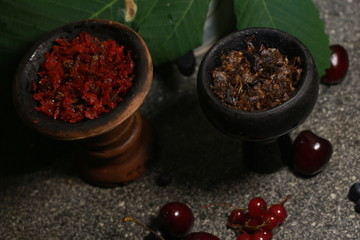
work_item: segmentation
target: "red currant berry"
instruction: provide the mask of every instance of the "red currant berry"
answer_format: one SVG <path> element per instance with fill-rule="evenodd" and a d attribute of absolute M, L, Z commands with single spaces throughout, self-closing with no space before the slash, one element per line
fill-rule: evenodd
<path fill-rule="evenodd" d="M 263 236 L 264 236 L 268 237 L 266 238 L 270 240 L 271 238 L 272 240 L 273 233 L 272 235 L 272 231 L 266 230 L 259 230 L 262 231 Z"/>
<path fill-rule="evenodd" d="M 262 224 L 262 222 L 260 218 L 256 218 L 250 217 L 245 223 L 243 226 L 245 226 L 245 230 L 249 232 L 254 232 L 258 226 Z"/>
<path fill-rule="evenodd" d="M 305 130 L 300 133 L 295 139 L 294 144 L 292 164 L 295 171 L 305 176 L 311 176 L 316 174 L 322 171 L 329 161 L 331 157 L 333 152 L 331 143 L 327 140 L 318 136 L 309 130 Z"/>
<path fill-rule="evenodd" d="M 236 209 L 232 211 L 229 217 L 229 222 L 231 223 L 238 224 L 242 224 L 245 218 L 245 214 L 244 210 L 240 209 Z"/>
<path fill-rule="evenodd" d="M 266 212 L 262 217 L 262 221 L 264 224 L 263 229 L 268 230 L 272 230 L 276 228 L 279 224 L 279 220 L 277 219 L 276 215 L 270 212 Z"/>
<path fill-rule="evenodd" d="M 246 225 L 246 223 L 250 221 L 251 217 L 249 213 L 250 212 L 246 212 L 240 221 L 240 225 Z"/>
<path fill-rule="evenodd" d="M 284 206 L 280 204 L 275 204 L 271 206 L 268 211 L 274 214 L 277 218 L 279 222 L 280 223 L 278 224 L 283 223 L 287 216 L 287 212 Z"/>
<path fill-rule="evenodd" d="M 251 238 L 252 236 L 248 233 L 245 232 L 237 236 L 236 240 L 251 240 Z"/>
<path fill-rule="evenodd" d="M 159 216 L 160 220 L 166 229 L 170 233 L 175 236 L 183 236 L 189 232 L 193 226 L 194 222 L 194 216 L 191 210 L 188 206 L 183 203 L 177 202 L 171 202 L 164 205 L 160 210 Z"/>
<path fill-rule="evenodd" d="M 267 209 L 267 205 L 266 201 L 262 198 L 258 197 L 251 199 L 248 205 L 248 210 L 251 217 L 255 218 L 259 218 L 265 213 Z"/>
<path fill-rule="evenodd" d="M 268 231 L 259 231 L 255 232 L 251 237 L 251 240 L 271 240 L 272 238 L 272 233 Z"/>
<path fill-rule="evenodd" d="M 330 62 L 330 68 L 326 69 L 325 75 L 323 76 L 322 81 L 323 83 L 328 84 L 337 84 L 341 82 L 344 78 L 345 77 L 348 70 L 349 65 L 349 61 L 347 52 L 345 48 L 343 46 L 339 45 L 334 45 L 330 46 L 331 51 Z"/>
<path fill-rule="evenodd" d="M 182 239 L 184 240 L 220 240 L 220 239 L 212 234 L 204 232 L 194 232 L 192 233 L 191 233 L 187 235 Z"/>

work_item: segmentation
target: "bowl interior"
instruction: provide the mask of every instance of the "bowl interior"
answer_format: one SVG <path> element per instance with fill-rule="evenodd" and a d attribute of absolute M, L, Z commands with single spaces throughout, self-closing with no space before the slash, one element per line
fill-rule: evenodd
<path fill-rule="evenodd" d="M 296 127 L 305 120 L 310 113 L 314 106 L 317 98 L 318 86 L 316 67 L 312 57 L 308 49 L 298 40 L 292 36 L 284 32 L 275 29 L 267 28 L 249 28 L 232 33 L 218 41 L 205 55 L 200 65 L 198 75 L 198 92 L 202 109 L 209 120 L 219 129 L 227 134 L 252 140 L 271 139 L 283 135 Z M 248 48 L 245 40 L 253 35 L 257 36 L 250 42 L 258 49 L 262 43 L 266 48 L 276 48 L 290 60 L 296 57 L 301 57 L 301 62 L 300 66 L 302 70 L 301 78 L 295 91 L 289 99 L 281 104 L 269 109 L 262 111 L 244 111 L 229 107 L 220 101 L 214 93 L 212 89 L 213 80 L 211 73 L 214 68 L 221 65 L 221 56 L 233 50 L 244 51 Z"/>
<path fill-rule="evenodd" d="M 206 64 L 204 64 L 204 70 L 209 76 L 203 80 L 205 80 L 204 84 L 210 87 L 213 83 L 213 79 L 210 74 L 214 68 L 221 65 L 221 56 L 233 50 L 240 51 L 244 51 L 248 48 L 245 39 L 254 35 L 256 36 L 251 42 L 255 47 L 258 50 L 262 44 L 267 48 L 278 48 L 282 54 L 286 55 L 289 60 L 293 59 L 295 57 L 299 57 L 302 59 L 300 66 L 303 71 L 302 76 L 306 75 L 308 70 L 306 65 L 309 64 L 304 60 L 308 58 L 305 54 L 304 49 L 296 39 L 283 32 L 274 29 L 262 28 L 252 28 L 231 34 L 221 40 L 208 52 L 208 56 L 206 56 Z M 300 80 L 297 88 L 293 96 L 295 96 L 297 92 L 301 87 L 304 81 Z M 216 98 L 209 87 L 211 91 L 211 96 Z M 259 112 L 251 112 L 254 113 L 261 113 Z M 234 111 L 240 111 L 235 109 L 234 109 Z"/>
<path fill-rule="evenodd" d="M 130 116 L 133 112 L 137 110 L 148 92 L 152 78 L 152 61 L 146 45 L 139 35 L 129 28 L 119 23 L 103 20 L 85 20 L 65 25 L 52 31 L 36 42 L 24 57 L 18 68 L 14 83 L 13 92 L 15 106 L 22 119 L 29 125 L 36 130 L 52 137 L 60 139 L 79 139 L 97 135 L 110 130 Z M 110 39 L 114 40 L 124 46 L 125 50 L 130 50 L 132 54 L 135 64 L 135 77 L 133 80 L 133 85 L 124 100 L 115 109 L 108 113 L 103 114 L 97 119 L 74 123 L 69 123 L 59 120 L 55 120 L 48 116 L 35 110 L 37 103 L 32 97 L 32 83 L 39 78 L 38 73 L 41 64 L 44 60 L 44 55 L 54 44 L 54 40 L 61 38 L 66 38 L 70 40 L 76 37 L 81 32 L 86 32 L 102 41 Z"/>

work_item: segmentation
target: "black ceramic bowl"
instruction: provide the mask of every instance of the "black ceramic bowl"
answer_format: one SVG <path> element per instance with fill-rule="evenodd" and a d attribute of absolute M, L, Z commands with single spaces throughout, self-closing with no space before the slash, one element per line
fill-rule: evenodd
<path fill-rule="evenodd" d="M 269 28 L 250 28 L 235 32 L 219 40 L 205 55 L 199 67 L 197 85 L 200 104 L 206 116 L 213 125 L 223 132 L 230 135 L 242 138 L 244 140 L 267 140 L 276 138 L 287 133 L 295 128 L 305 120 L 311 112 L 316 102 L 318 93 L 319 81 L 315 63 L 309 51 L 304 44 L 294 37 L 285 32 Z M 231 108 L 220 102 L 213 92 L 211 88 L 213 80 L 210 72 L 216 67 L 221 65 L 220 58 L 222 55 L 232 50 L 246 51 L 247 46 L 244 39 L 256 34 L 256 38 L 252 42 L 257 49 L 261 43 L 268 48 L 277 48 L 290 59 L 299 56 L 301 60 L 302 73 L 300 82 L 293 96 L 285 102 L 273 108 L 264 111 L 250 112 L 242 111 Z"/>
<path fill-rule="evenodd" d="M 142 38 L 134 31 L 122 24 L 116 22 L 104 20 L 83 20 L 65 25 L 50 32 L 43 37 L 33 45 L 23 58 L 18 68 L 13 87 L 13 100 L 18 113 L 25 123 L 37 131 L 56 139 L 70 140 L 81 139 L 98 135 L 110 131 L 121 123 L 134 113 L 141 105 L 150 88 L 153 70 L 152 61 L 146 45 Z M 97 119 L 74 123 L 69 123 L 53 119 L 35 110 L 36 103 L 32 96 L 32 84 L 38 77 L 39 66 L 44 60 L 44 53 L 48 51 L 53 45 L 55 39 L 62 38 L 74 39 L 80 32 L 86 32 L 103 41 L 110 39 L 114 40 L 132 52 L 133 57 L 135 64 L 135 76 L 132 87 L 123 101 L 112 111 L 103 115 Z"/>

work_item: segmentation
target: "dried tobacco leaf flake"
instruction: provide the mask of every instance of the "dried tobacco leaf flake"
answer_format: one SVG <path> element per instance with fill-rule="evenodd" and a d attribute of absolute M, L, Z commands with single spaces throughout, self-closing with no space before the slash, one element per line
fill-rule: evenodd
<path fill-rule="evenodd" d="M 263 44 L 257 50 L 251 41 L 256 37 L 253 36 L 245 40 L 247 46 L 247 50 L 243 52 L 233 50 L 221 56 L 221 66 L 214 68 L 212 72 L 213 81 L 212 88 L 215 94 L 221 102 L 230 107 L 244 111 L 263 111 L 274 107 L 286 101 L 293 95 L 300 80 L 302 70 L 300 66 L 301 61 L 300 57 L 294 57 L 291 61 L 276 48 L 266 48 Z"/>

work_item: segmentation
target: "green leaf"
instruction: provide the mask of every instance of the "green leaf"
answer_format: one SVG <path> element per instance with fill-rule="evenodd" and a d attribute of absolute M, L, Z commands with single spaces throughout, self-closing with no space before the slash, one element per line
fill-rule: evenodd
<path fill-rule="evenodd" d="M 165 62 L 173 60 L 201 44 L 203 29 L 207 11 L 210 0 L 137 0 L 138 11 L 134 21 L 130 23 L 124 22 L 125 0 L 64 0 L 60 1 L 48 0 L 18 0 L 14 1 L 8 0 L 0 0 L 0 24 L 3 28 L 0 28 L 0 70 L 14 68 L 26 49 L 28 49 L 40 36 L 53 29 L 67 23 L 82 19 L 101 18 L 121 22 L 137 30 L 147 43 L 155 64 L 159 64 Z"/>
<path fill-rule="evenodd" d="M 210 0 L 177 0 L 159 1 L 139 0 L 138 2 L 141 7 L 137 17 L 135 19 L 132 26 L 144 39 L 147 43 L 156 65 L 173 60 L 198 46 L 202 43 L 203 28 L 207 13 Z"/>
<path fill-rule="evenodd" d="M 329 67 L 330 61 L 329 39 L 325 32 L 323 23 L 320 18 L 318 11 L 311 0 L 235 0 L 235 13 L 237 17 L 237 28 L 240 29 L 251 27 L 269 27 L 282 30 L 296 37 L 308 47 L 315 60 L 318 70 L 320 76 L 325 73 L 325 69 Z"/>
<path fill-rule="evenodd" d="M 4 68 L 13 67 L 22 55 L 40 36 L 53 29 L 67 23 L 81 19 L 96 18 L 105 18 L 111 20 L 119 20 L 121 16 L 120 9 L 120 0 L 102 1 L 90 0 L 86 1 L 82 0 L 81 1 L 65 0 L 60 1 L 42 0 L 35 0 L 31 1 L 25 0 L 18 0 L 14 1 L 8 0 L 0 0 L 0 24 L 3 28 L 0 28 L 0 67 Z"/>

